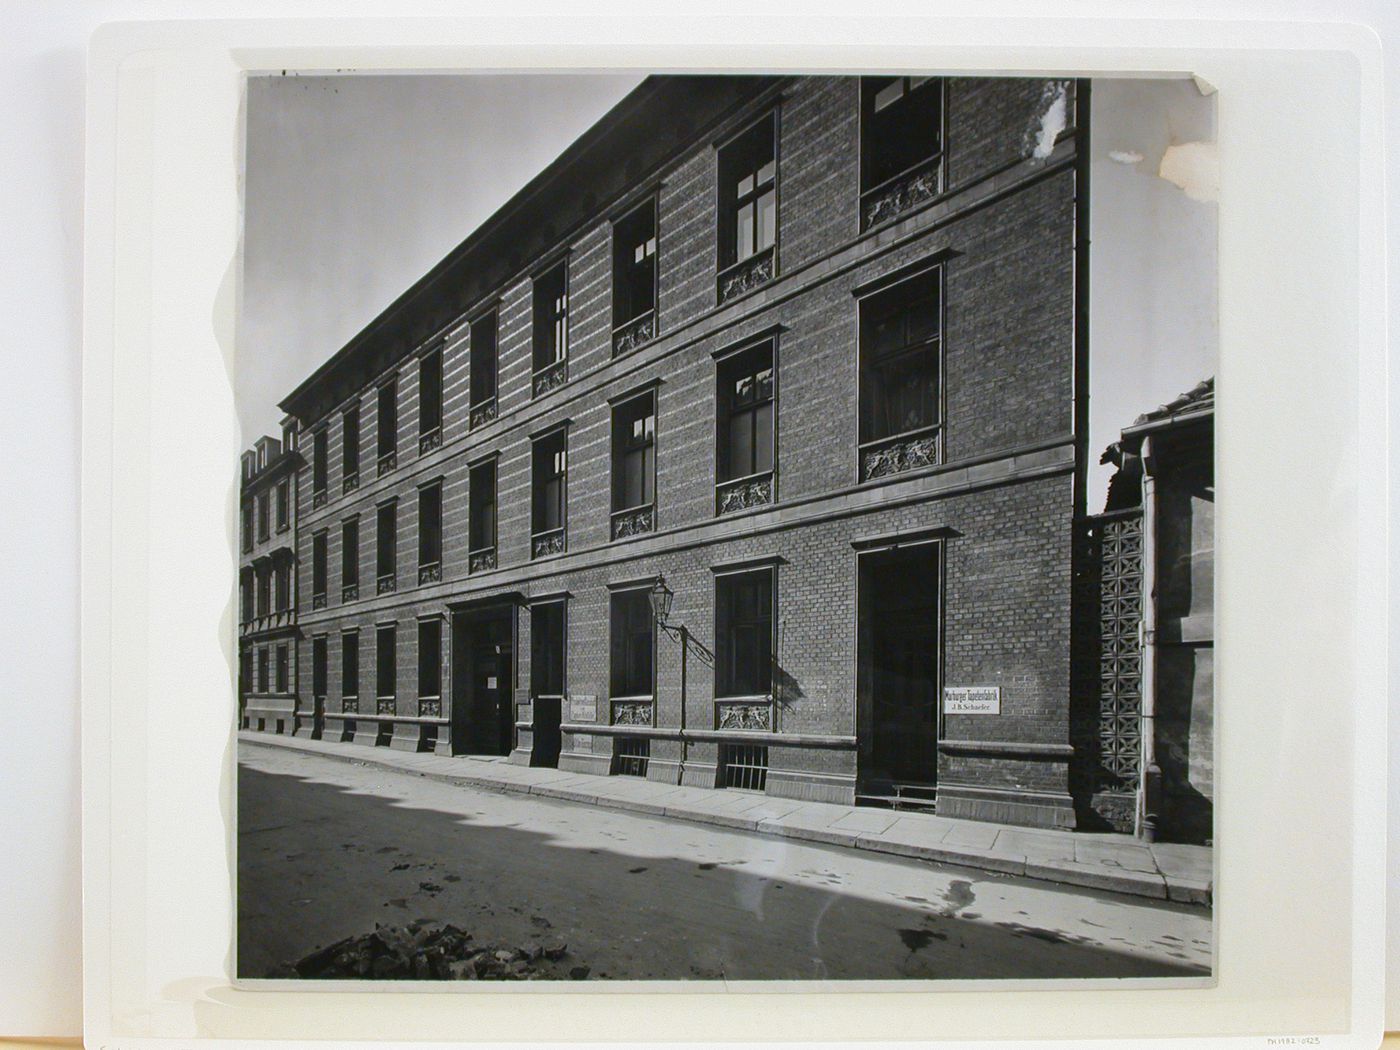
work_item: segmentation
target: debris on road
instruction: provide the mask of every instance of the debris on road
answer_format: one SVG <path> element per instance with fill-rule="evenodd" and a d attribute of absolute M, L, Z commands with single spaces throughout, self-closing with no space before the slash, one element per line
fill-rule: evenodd
<path fill-rule="evenodd" d="M 524 947 L 494 944 L 474 944 L 473 935 L 449 924 L 437 928 L 415 923 L 405 926 L 377 925 L 372 933 L 349 937 L 269 972 L 268 978 L 402 980 L 509 980 L 582 979 L 590 972 L 587 966 L 574 966 L 565 974 L 549 964 L 562 960 L 568 953 L 567 943 L 535 944 Z"/>

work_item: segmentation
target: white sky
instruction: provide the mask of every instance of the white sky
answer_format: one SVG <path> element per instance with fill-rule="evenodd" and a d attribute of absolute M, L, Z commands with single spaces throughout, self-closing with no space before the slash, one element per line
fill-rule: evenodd
<path fill-rule="evenodd" d="M 261 433 L 276 433 L 280 418 L 276 404 L 488 217 L 641 80 L 639 75 L 430 75 L 309 77 L 292 74 L 249 78 L 243 288 L 236 375 L 239 412 L 247 446 Z M 1214 100 L 1200 95 L 1191 81 L 1094 81 L 1091 137 L 1090 512 L 1101 509 L 1110 468 L 1097 466 L 1098 455 L 1134 417 L 1174 397 L 1216 371 L 1216 209 L 1157 176 L 1157 167 L 1168 145 L 1214 140 Z"/>

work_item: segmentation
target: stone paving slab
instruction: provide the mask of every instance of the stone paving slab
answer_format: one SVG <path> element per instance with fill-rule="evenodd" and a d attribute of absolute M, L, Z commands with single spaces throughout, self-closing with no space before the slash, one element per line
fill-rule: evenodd
<path fill-rule="evenodd" d="M 1211 848 L 1176 844 L 1147 844 L 1112 834 L 1028 829 L 919 813 L 790 800 L 758 793 L 685 787 L 637 778 L 608 777 L 512 764 L 496 758 L 453 757 L 240 730 L 239 743 L 300 751 L 500 792 L 530 794 L 554 800 L 600 806 L 933 862 L 1047 880 L 1062 884 L 1210 907 L 1213 894 L 1213 861 Z"/>

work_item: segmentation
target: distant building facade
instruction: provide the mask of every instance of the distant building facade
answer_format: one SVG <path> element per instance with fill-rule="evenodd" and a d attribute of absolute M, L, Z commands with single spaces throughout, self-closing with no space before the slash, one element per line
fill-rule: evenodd
<path fill-rule="evenodd" d="M 244 713 L 329 739 L 451 754 L 497 754 L 533 764 L 810 799 L 935 806 L 940 814 L 1045 826 L 1075 825 L 1071 642 L 1076 527 L 1085 514 L 1087 82 L 1010 78 L 675 76 L 650 78 L 281 403 L 300 439 L 295 468 L 295 608 L 283 626 L 256 615 L 244 637 L 253 652 L 296 638 L 290 697 L 254 673 Z"/>
<path fill-rule="evenodd" d="M 298 470 L 294 421 L 285 421 L 282 439 L 263 436 L 241 457 L 238 675 L 241 723 L 244 727 L 280 732 L 293 731 L 297 691 L 298 635 L 296 526 Z"/>

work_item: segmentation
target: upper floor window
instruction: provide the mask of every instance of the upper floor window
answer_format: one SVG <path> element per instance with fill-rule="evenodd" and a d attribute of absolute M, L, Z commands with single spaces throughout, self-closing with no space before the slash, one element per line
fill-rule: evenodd
<path fill-rule="evenodd" d="M 469 386 L 470 390 L 469 427 L 475 427 L 490 422 L 497 417 L 497 372 L 498 314 L 493 308 L 470 325 L 470 341 Z"/>
<path fill-rule="evenodd" d="M 246 623 L 254 618 L 254 583 L 252 571 L 245 570 L 240 573 L 240 622 Z"/>
<path fill-rule="evenodd" d="M 656 265 L 657 235 L 656 201 L 651 197 L 616 222 L 613 228 L 613 355 L 623 354 L 652 339 L 656 335 L 657 269 Z"/>
<path fill-rule="evenodd" d="M 941 418 L 941 270 L 935 268 L 860 300 L 860 404 L 861 480 L 935 464 L 940 460 L 939 429 Z"/>
<path fill-rule="evenodd" d="M 656 395 L 653 389 L 614 406 L 612 415 L 612 538 L 617 539 L 654 530 L 656 411 Z"/>
<path fill-rule="evenodd" d="M 567 429 L 562 427 L 534 440 L 532 451 L 532 557 L 540 557 L 563 552 L 565 548 L 567 454 Z"/>
<path fill-rule="evenodd" d="M 869 227 L 936 196 L 941 188 L 944 122 L 944 82 L 941 78 L 906 76 L 861 78 L 861 155 L 862 225 Z"/>
<path fill-rule="evenodd" d="M 776 177 L 776 112 L 766 116 L 720 149 L 718 157 L 719 203 L 719 262 L 718 295 L 720 303 L 762 284 L 775 274 L 773 253 L 777 229 Z"/>
<path fill-rule="evenodd" d="M 313 439 L 312 474 L 313 505 L 319 505 L 325 501 L 328 475 L 328 435 L 324 427 L 315 432 Z"/>
<path fill-rule="evenodd" d="M 346 602 L 358 599 L 359 565 L 359 518 L 354 518 L 343 522 L 342 527 L 341 572 L 342 582 L 342 601 Z"/>
<path fill-rule="evenodd" d="M 297 443 L 297 428 L 295 422 L 288 422 L 283 425 L 282 430 L 282 452 L 289 453 L 295 451 Z"/>
<path fill-rule="evenodd" d="M 343 412 L 342 419 L 343 492 L 348 493 L 358 488 L 359 481 L 361 441 L 360 406 L 357 402 Z"/>
<path fill-rule="evenodd" d="M 469 573 L 497 568 L 496 541 L 496 460 L 492 458 L 471 466 L 469 476 Z"/>
<path fill-rule="evenodd" d="M 715 688 L 717 697 L 740 696 L 767 696 L 772 692 L 773 593 L 773 569 L 762 569 L 716 576 L 716 663 Z"/>
<path fill-rule="evenodd" d="M 720 360 L 717 367 L 719 417 L 717 421 L 717 511 L 722 513 L 773 502 L 775 404 L 773 346 L 771 340 L 738 352 Z"/>
<path fill-rule="evenodd" d="M 254 505 L 252 500 L 245 500 L 241 506 L 241 529 L 242 551 L 247 552 L 252 550 L 254 543 Z"/>
<path fill-rule="evenodd" d="M 567 260 L 558 263 L 534 278 L 532 291 L 533 307 L 533 362 L 532 395 L 539 396 L 563 383 L 567 379 L 568 312 Z"/>
<path fill-rule="evenodd" d="M 397 502 L 392 500 L 379 506 L 377 513 L 376 532 L 376 554 L 377 578 L 376 593 L 381 594 L 396 591 L 397 549 Z"/>
<path fill-rule="evenodd" d="M 312 608 L 322 608 L 326 603 L 328 545 L 328 537 L 326 532 L 322 531 L 313 535 L 312 542 Z"/>
<path fill-rule="evenodd" d="M 265 567 L 257 571 L 256 578 L 256 614 L 259 618 L 267 616 L 271 609 L 271 574 Z"/>
<path fill-rule="evenodd" d="M 281 613 L 289 611 L 291 606 L 291 568 L 289 563 L 283 561 L 278 563 L 274 571 L 275 593 L 275 611 Z"/>
<path fill-rule="evenodd" d="M 382 474 L 395 468 L 397 464 L 397 430 L 398 426 L 397 405 L 397 381 L 391 379 L 379 388 L 377 398 L 377 416 L 378 428 L 377 439 L 378 473 Z"/>
<path fill-rule="evenodd" d="M 265 490 L 257 495 L 258 533 L 259 541 L 267 540 L 270 534 L 269 493 Z"/>
<path fill-rule="evenodd" d="M 610 697 L 650 697 L 654 691 L 655 620 L 651 605 L 649 587 L 613 592 L 610 601 Z"/>
<path fill-rule="evenodd" d="M 422 356 L 419 362 L 419 451 L 421 455 L 441 445 L 442 397 L 442 350 L 434 350 Z"/>
<path fill-rule="evenodd" d="M 440 581 L 442 577 L 441 570 L 442 544 L 442 482 L 435 482 L 419 489 L 418 508 L 419 542 L 418 549 L 418 583 L 422 584 Z"/>
<path fill-rule="evenodd" d="M 289 480 L 284 478 L 276 485 L 276 527 L 279 532 L 289 528 L 289 507 L 290 501 Z"/>

